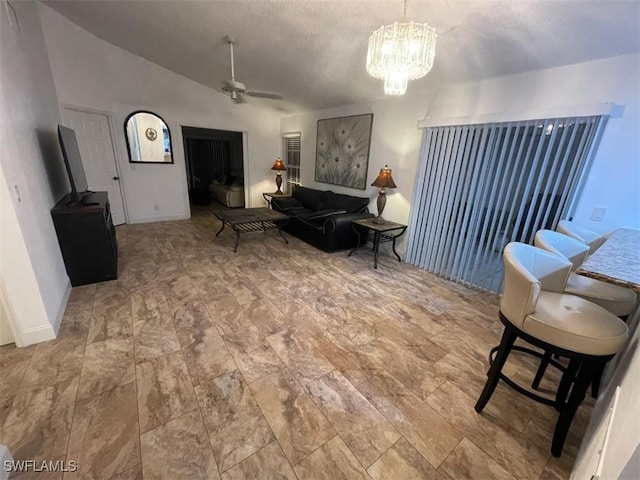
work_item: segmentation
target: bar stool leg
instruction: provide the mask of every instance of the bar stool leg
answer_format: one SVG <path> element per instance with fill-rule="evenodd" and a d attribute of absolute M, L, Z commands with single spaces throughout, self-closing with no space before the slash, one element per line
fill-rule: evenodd
<path fill-rule="evenodd" d="M 591 387 L 591 394 L 592 398 L 597 399 L 599 395 L 599 391 L 602 377 L 603 376 L 606 363 L 602 363 L 594 374 L 593 381 Z"/>
<path fill-rule="evenodd" d="M 580 367 L 568 400 L 565 404 L 560 407 L 560 414 L 554 432 L 551 451 L 554 457 L 558 457 L 561 455 L 568 431 L 577 410 L 586 395 L 587 390 L 593 379 L 593 372 L 597 370 L 600 366 L 601 361 L 593 360 L 586 360 L 580 363 Z"/>
<path fill-rule="evenodd" d="M 569 394 L 569 390 L 576 379 L 576 375 L 579 375 L 578 370 L 582 371 L 581 365 L 581 361 L 575 359 L 571 359 L 562 376 L 556 395 L 556 409 L 559 410 L 561 405 L 564 404 Z"/>
<path fill-rule="evenodd" d="M 552 355 L 550 351 L 546 350 L 542 359 L 539 366 L 534 379 L 532 383 L 532 388 L 537 390 L 543 377 L 547 367 L 550 362 Z"/>
<path fill-rule="evenodd" d="M 498 383 L 503 366 L 517 337 L 517 335 L 513 328 L 505 325 L 505 329 L 495 358 L 488 373 L 488 377 L 483 390 L 475 406 L 475 411 L 480 413 L 486 405 L 496 388 Z"/>

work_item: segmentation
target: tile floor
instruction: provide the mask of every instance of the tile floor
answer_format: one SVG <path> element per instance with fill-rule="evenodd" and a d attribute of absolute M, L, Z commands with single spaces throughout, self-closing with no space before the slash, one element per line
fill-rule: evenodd
<path fill-rule="evenodd" d="M 524 398 L 501 385 L 481 416 L 472 409 L 485 380 L 488 352 L 503 331 L 497 319 L 497 297 L 463 288 L 383 255 L 378 271 L 372 269 L 372 255 L 362 250 L 349 259 L 344 252 L 326 254 L 290 237 L 288 247 L 273 231 L 243 237 L 237 254 L 232 254 L 233 232 L 214 238 L 220 222 L 204 210 L 190 220 L 118 227 L 120 250 L 120 279 L 73 289 L 57 340 L 21 349 L 0 348 L 0 443 L 7 444 L 16 459 L 76 461 L 79 471 L 64 474 L 65 479 L 401 479 L 567 479 L 593 402 L 581 406 L 561 459 L 549 457 L 550 439 L 556 416 L 553 410 Z M 515 357 L 508 365 L 509 374 L 526 380 L 536 365 L 525 357 Z M 61 473 L 17 478 L 60 479 Z"/>

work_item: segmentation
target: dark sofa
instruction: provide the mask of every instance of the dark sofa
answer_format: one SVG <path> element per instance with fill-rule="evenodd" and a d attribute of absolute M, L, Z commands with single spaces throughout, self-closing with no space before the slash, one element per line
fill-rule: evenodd
<path fill-rule="evenodd" d="M 353 248 L 358 243 L 358 237 L 351 227 L 351 222 L 357 219 L 374 217 L 368 210 L 369 198 L 335 193 L 331 191 L 323 191 L 294 185 L 291 198 L 273 198 L 271 202 L 273 209 L 289 215 L 290 220 L 283 230 L 324 251 L 329 252 Z"/>

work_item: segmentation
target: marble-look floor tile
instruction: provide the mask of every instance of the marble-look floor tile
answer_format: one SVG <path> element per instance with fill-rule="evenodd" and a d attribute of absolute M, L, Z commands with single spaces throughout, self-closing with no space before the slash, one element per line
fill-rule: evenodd
<path fill-rule="evenodd" d="M 35 345 L 29 347 L 17 348 L 13 345 L 7 345 L 0 348 L 0 428 L 2 427 L 6 415 L 19 388 L 30 361 L 35 351 Z"/>
<path fill-rule="evenodd" d="M 284 315 L 269 301 L 265 299 L 259 299 L 243 305 L 244 315 L 251 320 L 254 325 L 266 336 L 279 332 L 286 329 L 288 325 L 285 320 Z"/>
<path fill-rule="evenodd" d="M 232 354 L 249 352 L 258 347 L 263 341 L 265 337 L 256 326 L 252 325 L 249 327 L 229 333 L 222 333 L 222 336 L 227 346 Z"/>
<path fill-rule="evenodd" d="M 25 372 L 20 389 L 40 388 L 44 386 L 71 379 L 79 374 L 82 367 L 82 361 L 85 348 L 85 340 L 71 337 L 67 337 L 61 340 L 56 340 L 40 343 L 37 347 Z"/>
<path fill-rule="evenodd" d="M 457 351 L 448 354 L 430 368 L 430 372 L 438 377 L 445 379 L 466 393 L 469 397 L 479 397 L 486 382 L 486 371 L 488 367 L 488 361 L 480 362 L 466 351 Z M 537 413 L 539 407 L 536 402 L 516 393 L 503 383 L 499 383 L 498 387 L 484 410 L 484 415 L 498 425 L 518 431 L 522 431 L 531 418 Z M 506 367 L 503 371 L 506 375 L 510 374 L 511 370 Z M 519 408 L 513 408 L 514 400 Z M 529 383 L 533 376 L 528 379 Z"/>
<path fill-rule="evenodd" d="M 68 303 L 71 304 L 77 303 L 80 304 L 87 304 L 91 305 L 95 296 L 96 290 L 96 284 L 90 284 L 72 288 L 69 296 Z"/>
<path fill-rule="evenodd" d="M 137 323 L 153 319 L 158 319 L 170 317 L 170 304 L 167 295 L 161 285 L 156 286 L 145 287 L 131 294 L 132 310 L 134 326 L 135 328 Z"/>
<path fill-rule="evenodd" d="M 259 342 L 257 347 L 247 352 L 240 351 L 236 351 L 232 353 L 234 359 L 243 376 L 249 384 L 279 370 L 286 368 L 269 343 L 265 340 Z"/>
<path fill-rule="evenodd" d="M 78 471 L 65 474 L 65 478 L 72 479 L 84 478 L 99 479 L 108 479 L 117 474 L 125 471 L 140 462 L 139 433 L 137 418 L 135 386 L 133 382 L 112 389 L 101 394 L 80 401 L 76 404 L 67 457 L 77 461 Z"/>
<path fill-rule="evenodd" d="M 295 379 L 289 371 L 285 370 L 270 375 L 251 384 L 250 387 L 254 394 L 259 406 L 270 425 L 285 454 L 293 466 L 319 447 L 335 436 L 336 432 Z"/>
<path fill-rule="evenodd" d="M 222 474 L 222 480 L 257 480 L 261 479 L 278 480 L 298 480 L 276 440 Z"/>
<path fill-rule="evenodd" d="M 251 283 L 242 279 L 236 279 L 230 278 L 228 282 L 228 288 L 232 295 L 240 305 L 245 305 L 259 299 L 261 295 L 259 290 L 253 287 Z"/>
<path fill-rule="evenodd" d="M 475 480 L 481 475 L 485 478 L 489 478 L 497 480 L 516 480 L 499 465 L 490 459 L 486 454 L 470 441 L 464 438 L 437 470 L 455 480 Z"/>
<path fill-rule="evenodd" d="M 108 480 L 143 480 L 142 464 L 139 464 L 123 472 L 117 474 Z"/>
<path fill-rule="evenodd" d="M 549 451 L 519 432 L 508 432 L 493 423 L 482 414 L 477 414 L 474 409 L 476 398 L 471 398 L 455 385 L 447 382 L 429 397 L 427 401 L 428 405 L 450 422 L 470 440 L 482 449 L 488 456 L 518 479 L 537 479 L 545 465 Z M 511 409 L 517 410 L 518 404 L 513 402 Z"/>
<path fill-rule="evenodd" d="M 222 334 L 229 334 L 255 326 L 245 314 L 245 310 L 232 295 L 226 297 L 219 298 L 212 300 L 207 300 L 206 307 L 210 314 L 212 319 Z"/>
<path fill-rule="evenodd" d="M 226 297 L 231 295 L 225 280 L 216 275 L 204 275 L 192 273 L 190 271 L 190 277 L 202 301 L 209 301 L 216 298 Z"/>
<path fill-rule="evenodd" d="M 98 394 L 117 386 L 135 381 L 135 365 L 133 351 L 133 338 L 117 338 L 88 344 L 85 351 L 78 391 L 78 399 Z"/>
<path fill-rule="evenodd" d="M 194 391 L 190 380 L 185 362 L 181 350 L 168 355 L 156 358 L 150 361 L 137 364 L 136 370 L 138 406 L 141 432 L 143 433 L 196 409 L 197 405 Z"/>
<path fill-rule="evenodd" d="M 294 329 L 290 329 L 270 336 L 266 338 L 286 366 L 295 376 L 298 381 L 303 385 L 314 379 L 323 375 L 334 369 L 334 366 L 322 355 L 317 347 L 311 340 L 306 332 L 301 331 Z"/>
<path fill-rule="evenodd" d="M 335 337 L 328 333 L 321 333 L 314 336 L 311 340 L 317 347 L 319 352 L 341 373 L 353 384 L 357 385 L 363 382 L 380 370 L 377 364 L 370 358 L 361 352 L 356 348 L 349 349 L 337 342 Z"/>
<path fill-rule="evenodd" d="M 45 460 L 54 459 L 66 453 L 71 429 L 74 406 L 78 384 L 78 376 L 40 389 L 28 390 L 22 390 L 17 393 L 7 414 L 0 436 L 0 443 L 7 445 L 15 460 Z"/>
<path fill-rule="evenodd" d="M 436 468 L 457 445 L 462 438 L 462 434 L 451 424 L 430 407 L 413 394 L 399 382 L 387 373 L 381 373 L 357 387 L 361 392 L 410 443 Z"/>
<path fill-rule="evenodd" d="M 140 436 L 143 472 L 145 480 L 162 480 L 168 478 L 176 480 L 211 480 L 219 478 L 218 470 L 205 428 L 199 412 L 195 411 L 175 419 L 153 430 L 147 432 Z"/>
<path fill-rule="evenodd" d="M 233 371 L 237 369 L 232 357 L 215 327 L 211 327 L 198 333 L 198 338 L 192 343 L 183 349 L 185 359 L 193 384 L 197 385 L 202 382 Z"/>
<path fill-rule="evenodd" d="M 214 326 L 207 310 L 203 303 L 198 300 L 185 302 L 172 307 L 172 313 L 175 329 L 180 343 L 183 348 L 189 345 L 201 337 L 203 331 Z"/>
<path fill-rule="evenodd" d="M 389 423 L 344 376 L 337 372 L 333 371 L 320 378 L 309 383 L 305 388 L 316 405 L 330 422 L 346 444 L 363 466 L 368 467 L 399 439 L 400 435 Z"/>
<path fill-rule="evenodd" d="M 190 276 L 186 274 L 169 279 L 166 283 L 166 290 L 170 305 L 174 310 L 178 305 L 192 304 L 199 301 L 200 297 L 194 283 L 190 277 Z"/>
<path fill-rule="evenodd" d="M 130 300 L 127 298 L 127 303 L 122 305 L 117 305 L 116 307 L 93 311 L 90 320 L 87 344 L 116 338 L 128 338 L 133 336 L 133 324 L 132 320 Z"/>
<path fill-rule="evenodd" d="M 176 351 L 180 349 L 180 344 L 170 313 L 162 317 L 154 317 L 148 320 L 134 323 L 134 336 L 135 356 L 136 362 L 143 362 Z"/>
<path fill-rule="evenodd" d="M 195 389 L 199 400 L 215 457 L 220 471 L 224 472 L 251 455 L 274 440 L 273 434 L 242 376 L 236 371 L 203 383 Z"/>
<path fill-rule="evenodd" d="M 86 304 L 76 303 L 68 303 L 57 333 L 56 341 L 60 341 L 64 339 L 71 338 L 84 341 L 88 331 L 89 321 L 92 310 L 90 302 Z"/>
<path fill-rule="evenodd" d="M 384 453 L 367 471 L 373 480 L 401 479 L 406 480 L 438 480 L 436 471 L 422 455 L 403 437 Z"/>
<path fill-rule="evenodd" d="M 431 362 L 420 359 L 409 350 L 396 344 L 390 340 L 384 337 L 380 337 L 366 346 L 361 347 L 360 351 L 371 359 L 379 369 L 386 369 L 391 375 L 402 383 L 411 390 L 423 400 L 443 383 L 444 379 L 430 373 Z"/>
<path fill-rule="evenodd" d="M 294 466 L 294 471 L 300 480 L 368 480 L 369 476 L 338 435 L 334 438 L 312 453 L 298 464 Z"/>

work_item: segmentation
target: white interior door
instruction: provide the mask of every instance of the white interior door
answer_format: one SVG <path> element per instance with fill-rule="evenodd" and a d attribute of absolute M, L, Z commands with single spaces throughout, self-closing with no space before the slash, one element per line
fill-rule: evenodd
<path fill-rule="evenodd" d="M 111 208 L 113 223 L 117 225 L 126 223 L 120 181 L 116 165 L 116 159 L 114 151 L 108 117 L 104 114 L 82 111 L 66 107 L 64 107 L 64 123 L 75 131 L 89 189 L 93 191 L 107 191 Z"/>

